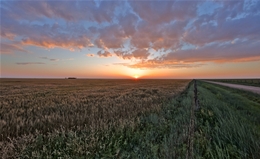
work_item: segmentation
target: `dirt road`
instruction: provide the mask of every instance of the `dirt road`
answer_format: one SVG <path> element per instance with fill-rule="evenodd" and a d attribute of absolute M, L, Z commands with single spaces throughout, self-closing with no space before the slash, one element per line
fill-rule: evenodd
<path fill-rule="evenodd" d="M 219 82 L 207 81 L 203 80 L 203 81 L 215 84 L 217 84 L 233 88 L 240 89 L 247 91 L 249 91 L 255 93 L 260 94 L 260 87 L 249 86 L 243 85 L 234 84 L 226 83 Z"/>

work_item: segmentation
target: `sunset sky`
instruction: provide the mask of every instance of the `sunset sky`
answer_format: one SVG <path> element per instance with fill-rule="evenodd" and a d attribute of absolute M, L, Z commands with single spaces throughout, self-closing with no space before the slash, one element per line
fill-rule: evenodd
<path fill-rule="evenodd" d="M 219 0 L 197 1 L 193 0 L 149 1 L 140 1 L 136 0 L 128 1 L 102 1 L 98 0 L 88 1 L 84 0 L 80 1 L 69 0 L 51 1 L 36 1 L 1 1 L 1 78 L 63 78 L 67 77 L 90 78 L 132 78 L 136 76 L 143 78 L 260 78 L 260 0 Z"/>

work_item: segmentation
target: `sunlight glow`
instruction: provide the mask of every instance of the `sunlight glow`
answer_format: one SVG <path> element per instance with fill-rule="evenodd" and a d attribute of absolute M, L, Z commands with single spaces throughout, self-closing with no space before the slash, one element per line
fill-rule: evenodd
<path fill-rule="evenodd" d="M 149 71 L 136 68 L 124 68 L 125 75 L 131 78 L 133 78 L 138 79 L 142 77 L 142 78 L 146 76 L 147 76 L 147 75 Z"/>
<path fill-rule="evenodd" d="M 139 75 L 135 74 L 137 75 L 134 75 L 134 78 L 137 79 L 139 78 Z"/>

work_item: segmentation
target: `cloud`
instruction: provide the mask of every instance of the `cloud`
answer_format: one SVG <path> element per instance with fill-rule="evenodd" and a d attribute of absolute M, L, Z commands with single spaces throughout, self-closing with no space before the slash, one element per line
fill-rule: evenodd
<path fill-rule="evenodd" d="M 21 7 L 14 5 L 10 5 L 14 3 L 12 2 L 8 3 L 7 2 L 3 3 L 9 5 L 2 5 L 6 7 L 4 9 L 1 5 L 1 14 L 2 12 L 1 18 L 3 22 L 1 25 L 1 38 L 11 40 L 15 38 L 20 40 L 19 42 L 24 45 L 22 46 L 29 45 L 37 46 L 47 48 L 56 48 L 54 47 L 64 48 L 70 50 L 79 50 L 88 47 L 92 47 L 93 45 L 90 39 L 92 34 L 88 32 L 88 31 L 82 24 L 78 25 L 78 24 L 69 23 L 66 25 L 62 25 L 57 22 L 48 22 L 53 20 L 52 19 L 44 20 L 40 19 L 36 20 L 36 24 L 34 21 L 31 22 L 29 17 L 27 17 L 30 12 L 34 13 L 35 8 L 27 10 L 23 10 L 23 4 Z M 14 18 L 14 14 L 17 14 L 17 12 L 20 13 L 19 16 L 24 16 L 20 18 Z M 23 3 L 30 7 L 30 1 L 28 1 Z M 37 3 L 32 3 L 32 5 L 37 5 Z M 10 12 L 10 10 L 15 10 L 14 12 Z"/>
<path fill-rule="evenodd" d="M 59 59 L 50 59 L 50 61 L 59 61 Z"/>
<path fill-rule="evenodd" d="M 116 7 L 123 2 L 117 1 L 102 1 L 98 4 L 94 1 L 62 1 L 62 3 L 55 1 L 13 1 L 9 2 L 3 2 L 3 6 L 7 8 L 11 8 L 16 11 L 11 13 L 11 17 L 14 19 L 18 19 L 35 20 L 47 18 L 62 19 L 68 21 L 77 22 L 81 20 L 96 21 L 100 23 L 104 22 L 111 22 L 113 18 Z"/>
<path fill-rule="evenodd" d="M 123 45 L 124 40 L 126 37 L 124 30 L 118 25 L 110 25 L 112 26 L 103 27 L 105 28 L 98 29 L 99 35 L 97 39 L 95 41 L 96 46 L 98 47 L 106 50 L 112 48 L 110 49 L 114 49 L 121 48 Z"/>
<path fill-rule="evenodd" d="M 75 59 L 73 58 L 70 58 L 66 59 L 61 59 L 61 61 L 73 61 Z"/>
<path fill-rule="evenodd" d="M 136 34 L 132 37 L 131 42 L 132 46 L 141 49 L 147 48 L 151 48 L 155 50 L 159 50 L 162 49 L 166 51 L 166 50 L 170 50 L 175 49 L 180 46 L 180 44 L 183 34 L 185 25 L 186 26 L 188 22 L 189 21 L 177 21 L 170 24 L 165 24 L 162 26 L 152 26 L 148 23 L 146 22 L 142 22 L 137 26 L 138 30 Z"/>
<path fill-rule="evenodd" d="M 246 40 L 248 41 L 238 41 L 233 44 L 229 43 L 215 44 L 211 44 L 200 47 L 196 49 L 180 50 L 175 51 L 152 59 L 144 60 L 130 64 L 128 63 L 121 63 L 117 64 L 120 65 L 132 68 L 141 68 L 145 69 L 158 68 L 184 68 L 199 67 L 205 65 L 209 62 L 219 63 L 234 62 L 239 62 L 258 61 L 260 60 L 260 56 L 259 52 L 260 48 L 260 41 Z"/>
<path fill-rule="evenodd" d="M 39 57 L 39 58 L 48 60 L 53 61 L 59 61 L 61 59 L 54 59 L 46 57 Z"/>
<path fill-rule="evenodd" d="M 38 58 L 45 59 L 50 59 L 47 57 L 40 57 Z"/>
<path fill-rule="evenodd" d="M 94 54 L 86 54 L 86 56 L 90 57 L 94 57 L 96 55 Z"/>
<path fill-rule="evenodd" d="M 198 1 L 189 1 L 189 3 L 186 3 L 186 1 L 179 1 L 175 0 L 169 1 L 158 1 L 154 0 L 156 1 L 129 1 L 130 5 L 134 11 L 134 12 L 140 16 L 140 18 L 152 24 L 170 23 L 171 21 L 178 20 L 186 20 L 186 19 L 194 17 L 196 14 L 196 8 Z"/>
<path fill-rule="evenodd" d="M 26 45 L 42 47 L 50 49 L 55 48 L 63 48 L 73 51 L 91 47 L 102 50 L 97 53 L 97 57 L 107 57 L 116 56 L 121 59 L 134 61 L 134 64 L 124 65 L 128 67 L 153 68 L 160 68 L 197 67 L 208 62 L 227 62 L 231 61 L 238 62 L 259 60 L 260 22 L 260 1 L 187 1 L 175 0 L 171 1 L 65 1 L 61 3 L 53 1 L 41 1 L 37 2 L 31 1 L 6 1 L 1 4 L 1 39 L 5 40 L 1 44 L 1 53 L 8 54 L 15 52 L 27 52 Z M 47 60 L 54 61 L 60 60 L 45 57 Z M 91 57 L 95 54 L 86 54 Z"/>
<path fill-rule="evenodd" d="M 166 61 L 170 61 L 174 60 L 175 61 L 196 62 L 230 62 L 243 61 L 243 59 L 259 60 L 260 54 L 259 55 L 260 45 L 260 41 L 248 40 L 244 41 L 239 41 L 234 44 L 231 44 L 231 42 L 227 43 L 215 44 L 210 44 L 203 47 L 199 47 L 198 49 L 180 50 L 173 52 L 170 53 L 160 58 L 163 60 Z"/>
<path fill-rule="evenodd" d="M 147 59 L 147 57 L 151 54 L 145 49 L 138 49 L 132 52 L 132 56 L 137 59 Z"/>
<path fill-rule="evenodd" d="M 201 63 L 188 63 L 168 61 L 169 62 L 164 61 L 154 60 L 147 60 L 149 61 L 144 61 L 131 64 L 127 63 L 114 63 L 114 65 L 118 65 L 125 66 L 131 68 L 148 69 L 169 69 L 184 68 L 188 68 L 199 67 L 205 64 Z"/>
<path fill-rule="evenodd" d="M 11 43 L 13 44 L 9 43 L 2 43 L 1 41 L 0 46 L 1 55 L 2 54 L 12 54 L 16 51 L 21 52 L 30 53 L 30 52 L 24 49 L 21 45 L 22 44 L 16 43 Z"/>
<path fill-rule="evenodd" d="M 129 51 L 125 51 L 119 50 L 115 51 L 115 55 L 123 59 L 147 59 L 150 54 L 148 50 L 146 49 L 135 49 L 137 50 Z"/>
<path fill-rule="evenodd" d="M 202 22 L 201 19 L 198 19 L 199 23 L 204 25 L 199 25 L 194 29 L 189 29 L 186 34 L 185 39 L 188 42 L 195 45 L 204 45 L 208 43 L 217 42 L 223 42 L 236 39 L 237 38 L 251 39 L 255 39 L 259 38 L 260 29 L 260 14 L 258 15 L 248 15 L 248 16 L 237 19 L 232 20 L 228 20 L 224 23 L 220 25 L 221 24 L 216 24 L 208 22 Z M 197 23 L 196 21 L 194 22 Z"/>
<path fill-rule="evenodd" d="M 123 30 L 126 37 L 130 37 L 134 35 L 136 31 L 136 26 L 139 20 L 137 15 L 134 14 L 130 12 L 131 13 L 127 13 L 126 15 L 119 17 L 119 18 L 120 23 L 118 24 L 122 27 L 122 31 Z"/>
<path fill-rule="evenodd" d="M 100 51 L 96 54 L 100 57 L 112 57 L 112 54 L 110 52 L 106 51 L 102 52 L 103 51 Z"/>
<path fill-rule="evenodd" d="M 30 45 L 42 47 L 47 48 L 54 48 L 56 47 L 63 48 L 71 50 L 80 49 L 88 47 L 92 47 L 93 45 L 90 39 L 86 34 L 87 30 L 80 26 L 73 26 L 69 27 L 59 26 L 59 29 L 52 29 L 58 26 L 57 25 L 56 23 L 52 25 L 46 24 L 41 24 L 43 25 L 37 24 L 19 24 L 14 22 L 14 23 L 7 24 L 3 24 L 3 27 L 1 28 L 2 34 L 9 34 L 14 36 L 17 38 L 21 39 L 20 43 L 24 45 Z M 2 36 L 1 37 L 7 38 L 8 37 L 0 35 Z M 70 27 L 75 27 L 73 28 Z"/>
<path fill-rule="evenodd" d="M 18 62 L 15 64 L 20 65 L 33 65 L 44 64 L 46 63 L 38 62 Z"/>
<path fill-rule="evenodd" d="M 93 46 L 93 45 L 90 41 L 86 36 L 69 36 L 61 34 L 53 37 L 51 36 L 45 35 L 37 37 L 28 37 L 23 39 L 22 42 L 23 44 L 30 45 L 38 46 L 48 48 L 53 48 L 57 47 L 64 48 L 72 50 L 76 49 L 80 49 Z"/>

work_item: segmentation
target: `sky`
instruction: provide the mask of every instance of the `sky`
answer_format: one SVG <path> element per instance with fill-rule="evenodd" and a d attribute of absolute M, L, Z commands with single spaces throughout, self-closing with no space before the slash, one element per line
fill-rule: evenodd
<path fill-rule="evenodd" d="M 254 0 L 170 0 L 166 1 L 132 0 L 127 1 L 75 0 L 61 0 L 57 1 L 51 0 L 14 0 L 12 1 L 0 1 L 1 21 L 0 25 L 1 33 L 1 78 L 63 78 L 67 77 L 88 78 L 167 78 L 172 79 L 187 78 L 260 78 L 260 0 Z"/>

